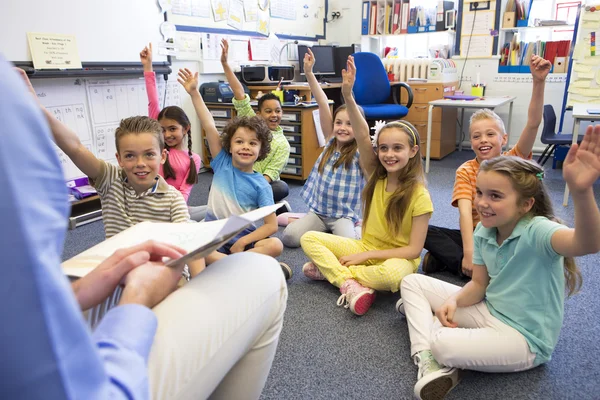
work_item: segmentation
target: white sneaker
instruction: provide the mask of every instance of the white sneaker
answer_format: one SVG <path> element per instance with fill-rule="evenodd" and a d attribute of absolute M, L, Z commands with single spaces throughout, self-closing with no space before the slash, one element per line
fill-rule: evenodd
<path fill-rule="evenodd" d="M 433 356 L 430 351 L 422 351 L 415 356 L 415 362 L 419 367 L 418 376 L 418 380 L 414 388 L 414 394 L 417 399 L 426 400 L 440 400 L 444 398 L 450 390 L 456 386 L 459 380 L 459 370 L 455 368 L 440 366 Z"/>
<path fill-rule="evenodd" d="M 406 314 L 405 313 L 403 299 L 401 298 L 397 301 L 396 306 L 396 310 L 400 315 L 401 313 L 402 317 L 406 318 Z"/>

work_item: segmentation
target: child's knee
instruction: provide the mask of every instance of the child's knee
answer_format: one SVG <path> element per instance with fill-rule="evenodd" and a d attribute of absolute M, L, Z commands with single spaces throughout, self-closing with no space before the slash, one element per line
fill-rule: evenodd
<path fill-rule="evenodd" d="M 460 360 L 465 357 L 461 355 L 461 347 L 456 342 L 446 335 L 444 335 L 438 330 L 437 334 L 433 332 L 430 343 L 430 348 L 433 356 L 439 364 L 450 367 L 454 367 L 460 364 Z M 457 329 L 455 328 L 446 328 L 449 329 Z"/>
<path fill-rule="evenodd" d="M 291 231 L 288 226 L 283 232 L 281 239 L 282 243 L 287 247 L 291 248 L 295 248 L 300 247 L 300 239 L 296 233 L 292 231 Z"/>
<path fill-rule="evenodd" d="M 269 248 L 269 254 L 274 257 L 277 257 L 282 254 L 283 250 L 283 244 L 281 240 L 277 238 L 269 238 L 268 246 Z"/>
<path fill-rule="evenodd" d="M 302 248 L 306 250 L 306 247 L 316 243 L 318 240 L 318 236 L 319 232 L 314 231 L 310 231 L 303 234 L 300 239 L 300 244 Z"/>

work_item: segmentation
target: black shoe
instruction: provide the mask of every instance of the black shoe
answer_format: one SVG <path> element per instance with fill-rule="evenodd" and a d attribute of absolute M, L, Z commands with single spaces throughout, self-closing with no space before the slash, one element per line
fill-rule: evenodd
<path fill-rule="evenodd" d="M 422 266 L 422 270 L 424 274 L 429 274 L 442 271 L 445 270 L 445 266 L 442 264 L 436 259 L 428 252 L 427 252 L 423 258 Z"/>
<path fill-rule="evenodd" d="M 290 280 L 293 275 L 293 271 L 290 266 L 285 263 L 281 262 L 279 262 L 281 268 L 286 280 Z"/>
<path fill-rule="evenodd" d="M 280 214 L 288 212 L 292 212 L 292 209 L 290 205 L 287 201 L 283 200 L 282 200 L 275 204 L 283 204 L 283 206 L 279 207 L 276 211 L 276 215 L 280 215 Z"/>

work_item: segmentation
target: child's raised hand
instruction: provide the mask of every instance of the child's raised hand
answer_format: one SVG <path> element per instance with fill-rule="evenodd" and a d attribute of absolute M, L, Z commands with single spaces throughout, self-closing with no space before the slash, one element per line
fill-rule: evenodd
<path fill-rule="evenodd" d="M 26 73 L 23 69 L 19 68 L 14 68 L 15 71 L 20 75 L 28 90 L 34 97 L 37 101 L 37 96 L 33 87 Z"/>
<path fill-rule="evenodd" d="M 438 310 L 436 310 L 435 314 L 438 319 L 443 326 L 453 328 L 457 328 L 458 324 L 453 321 L 455 312 L 457 308 L 456 301 L 451 298 L 446 300 Z"/>
<path fill-rule="evenodd" d="M 140 60 L 141 62 L 144 67 L 151 66 L 152 62 L 152 43 L 149 43 L 140 53 Z"/>
<path fill-rule="evenodd" d="M 220 60 L 222 64 L 224 64 L 228 63 L 228 51 L 229 47 L 228 42 L 226 39 L 222 39 L 221 42 L 221 50 L 222 48 L 221 56 Z"/>
<path fill-rule="evenodd" d="M 534 80 L 541 81 L 545 81 L 546 77 L 550 71 L 552 64 L 547 60 L 543 58 L 536 55 L 532 55 L 530 66 L 532 76 Z"/>
<path fill-rule="evenodd" d="M 356 69 L 353 57 L 349 55 L 347 62 L 347 68 L 342 70 L 342 76 L 343 80 L 342 83 L 342 93 L 344 97 L 348 97 L 352 95 L 352 89 L 354 85 L 356 76 Z"/>
<path fill-rule="evenodd" d="M 179 70 L 178 75 L 178 82 L 183 86 L 187 93 L 191 95 L 193 93 L 198 90 L 198 72 L 192 73 L 189 69 L 185 68 Z"/>
<path fill-rule="evenodd" d="M 563 176 L 568 185 L 569 189 L 572 193 L 582 192 L 591 188 L 594 183 L 600 178 L 600 124 L 593 126 L 588 126 L 583 140 L 580 145 L 572 145 L 563 164 Z"/>
<path fill-rule="evenodd" d="M 315 64 L 315 58 L 310 48 L 307 48 L 307 53 L 305 53 L 303 62 L 304 64 L 304 72 L 312 72 L 314 64 Z"/>

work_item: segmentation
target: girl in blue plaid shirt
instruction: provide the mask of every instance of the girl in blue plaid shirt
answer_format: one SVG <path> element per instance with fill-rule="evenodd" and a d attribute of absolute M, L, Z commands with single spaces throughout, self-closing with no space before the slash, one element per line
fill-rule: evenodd
<path fill-rule="evenodd" d="M 355 227 L 359 221 L 360 215 L 360 195 L 365 183 L 364 174 L 364 169 L 361 164 L 352 125 L 345 105 L 340 106 L 332 116 L 328 99 L 313 73 L 315 57 L 309 48 L 304 60 L 304 69 L 308 83 L 319 107 L 321 127 L 328 141 L 327 145 L 315 164 L 302 191 L 302 197 L 306 202 L 310 211 L 303 217 L 288 225 L 283 233 L 282 240 L 283 244 L 288 247 L 299 247 L 301 235 L 309 231 L 330 232 L 334 235 L 356 239 Z"/>
<path fill-rule="evenodd" d="M 417 271 L 433 206 L 425 182 L 421 159 L 419 134 L 409 122 L 397 121 L 386 124 L 378 133 L 375 142 L 377 152 L 373 151 L 368 126 L 352 94 L 356 71 L 353 58 L 349 56 L 346 70 L 342 71 L 343 79 L 342 90 L 351 124 L 354 128 L 361 161 L 369 178 L 362 195 L 364 220 L 361 240 L 340 237 L 320 232 L 308 232 L 301 237 L 301 245 L 310 261 L 303 266 L 304 275 L 315 280 L 326 280 L 340 288 L 341 295 L 337 305 L 344 305 L 357 315 L 366 313 L 375 299 L 375 290 L 398 292 L 403 277 Z"/>

